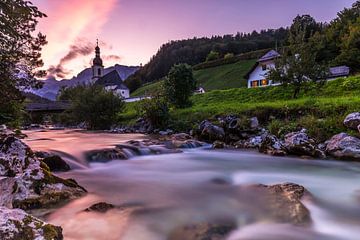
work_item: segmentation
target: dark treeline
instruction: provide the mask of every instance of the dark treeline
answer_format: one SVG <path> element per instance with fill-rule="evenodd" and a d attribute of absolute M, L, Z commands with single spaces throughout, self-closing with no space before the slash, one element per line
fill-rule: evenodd
<path fill-rule="evenodd" d="M 185 63 L 192 65 L 198 64 L 205 61 L 209 53 L 212 51 L 218 52 L 220 58 L 224 57 L 227 53 L 231 53 L 235 55 L 252 51 L 270 48 L 274 48 L 277 44 L 279 47 L 288 45 L 291 40 L 290 35 L 291 29 L 287 28 L 281 28 L 274 30 L 263 30 L 259 32 L 254 31 L 251 33 L 239 33 L 235 35 L 216 36 L 209 38 L 195 38 L 186 40 L 172 41 L 163 45 L 147 64 L 125 82 L 132 92 L 143 84 L 161 79 L 165 76 L 174 64 Z M 352 7 L 343 10 L 338 13 L 336 18 L 329 23 L 318 23 L 310 15 L 296 16 L 297 21 L 310 27 L 304 38 L 312 37 L 308 39 L 309 42 L 316 43 L 313 51 L 316 51 L 317 61 L 325 63 L 328 65 L 348 65 L 354 73 L 360 71 L 360 2 L 359 0 L 354 3 Z"/>
<path fill-rule="evenodd" d="M 172 41 L 162 45 L 157 54 L 152 57 L 149 63 L 145 65 L 135 74 L 126 81 L 127 84 L 131 91 L 132 91 L 141 86 L 142 84 L 160 79 L 167 75 L 172 66 L 179 63 L 186 63 L 190 65 L 194 65 L 205 61 L 207 56 L 211 51 L 215 51 L 219 53 L 220 57 L 224 56 L 228 53 L 239 54 L 266 48 L 274 48 L 277 44 L 280 46 L 285 45 L 289 30 L 284 28 L 280 28 L 275 30 L 271 29 L 267 30 L 263 30 L 259 32 L 255 31 L 251 33 L 238 33 L 234 35 L 214 36 L 210 38 L 196 38 L 184 40 Z"/>

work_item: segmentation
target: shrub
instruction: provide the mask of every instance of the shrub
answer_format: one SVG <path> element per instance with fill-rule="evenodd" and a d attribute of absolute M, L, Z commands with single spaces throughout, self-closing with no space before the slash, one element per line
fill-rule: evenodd
<path fill-rule="evenodd" d="M 229 59 L 234 58 L 234 54 L 232 53 L 228 53 L 224 55 L 224 59 Z"/>
<path fill-rule="evenodd" d="M 220 58 L 220 54 L 219 53 L 215 51 L 211 51 L 207 56 L 206 61 L 207 62 L 219 59 Z"/>
<path fill-rule="evenodd" d="M 159 129 L 166 127 L 169 121 L 169 107 L 167 102 L 166 99 L 160 96 L 155 96 L 154 98 L 150 99 L 146 99 L 141 102 L 137 107 L 138 116 L 140 116 L 149 121 L 154 128 L 161 128 Z"/>

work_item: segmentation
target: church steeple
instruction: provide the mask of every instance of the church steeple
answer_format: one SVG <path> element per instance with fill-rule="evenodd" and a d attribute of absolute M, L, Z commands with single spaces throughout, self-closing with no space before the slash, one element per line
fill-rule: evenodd
<path fill-rule="evenodd" d="M 92 74 L 93 72 L 92 82 L 94 83 L 100 78 L 103 76 L 104 69 L 103 64 L 103 62 L 100 55 L 100 48 L 98 42 L 98 38 L 97 40 L 95 50 L 95 58 L 93 59 Z"/>

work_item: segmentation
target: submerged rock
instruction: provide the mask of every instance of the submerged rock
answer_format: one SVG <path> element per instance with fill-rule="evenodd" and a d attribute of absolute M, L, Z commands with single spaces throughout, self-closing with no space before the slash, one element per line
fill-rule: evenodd
<path fill-rule="evenodd" d="M 46 223 L 40 220 L 29 215 L 22 210 L 18 209 L 9 209 L 4 207 L 0 207 L 0 239 L 3 240 L 59 240 L 63 239 L 62 231 L 61 227 L 54 226 Z"/>
<path fill-rule="evenodd" d="M 73 180 L 66 180 L 58 177 L 50 173 L 49 168 L 36 157 L 28 146 L 19 139 L 12 133 L 8 133 L 0 135 L 0 178 L 0 187 L 1 191 L 0 200 L 0 206 L 5 206 L 11 208 L 20 208 L 25 210 L 32 209 L 37 209 L 50 208 L 57 204 L 79 197 L 86 193 L 86 190 L 80 186 Z"/>
<path fill-rule="evenodd" d="M 180 227 L 172 231 L 167 239 L 168 240 L 221 240 L 225 240 L 227 235 L 236 228 L 236 223 L 228 223 L 219 224 L 213 223 L 207 223 L 191 224 L 186 226 Z"/>
<path fill-rule="evenodd" d="M 67 164 L 65 160 L 63 160 L 60 156 L 56 155 L 51 155 L 41 159 L 48 167 L 49 167 L 50 171 L 59 172 L 63 172 L 70 171 L 71 169 L 69 165 Z"/>
<path fill-rule="evenodd" d="M 352 129 L 357 130 L 359 125 L 360 125 L 360 112 L 356 112 L 352 113 L 348 115 L 347 116 L 344 121 L 344 125 L 349 128 Z"/>
<path fill-rule="evenodd" d="M 259 152 L 276 156 L 284 156 L 287 154 L 286 149 L 282 141 L 277 138 L 276 136 L 269 134 L 267 134 L 264 138 L 259 147 Z"/>
<path fill-rule="evenodd" d="M 345 133 L 341 133 L 332 137 L 327 143 L 326 148 L 326 152 L 330 155 L 336 158 L 347 160 L 360 160 L 360 139 L 351 136 Z"/>
<path fill-rule="evenodd" d="M 86 209 L 85 210 L 85 211 L 90 212 L 94 212 L 105 213 L 110 210 L 115 208 L 116 207 L 112 204 L 111 204 L 104 202 L 100 202 L 95 204 L 94 204 L 88 208 Z"/>
<path fill-rule="evenodd" d="M 304 155 L 311 156 L 317 158 L 325 158 L 326 156 L 324 152 L 318 148 L 318 147 L 315 141 L 308 136 L 306 132 L 306 129 L 302 129 L 302 130 L 298 132 L 294 132 L 287 134 L 284 138 L 285 142 L 285 146 L 288 152 L 288 153 L 296 155 Z"/>

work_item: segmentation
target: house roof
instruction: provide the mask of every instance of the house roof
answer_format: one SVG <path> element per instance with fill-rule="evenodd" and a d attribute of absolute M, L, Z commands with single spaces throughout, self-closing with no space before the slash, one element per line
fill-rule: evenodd
<path fill-rule="evenodd" d="M 262 62 L 274 59 L 278 57 L 280 57 L 280 55 L 277 51 L 273 50 L 271 50 L 268 52 L 258 60 L 258 62 Z"/>
<path fill-rule="evenodd" d="M 250 75 L 256 68 L 261 62 L 269 61 L 281 56 L 278 52 L 274 50 L 271 50 L 268 52 L 263 56 L 259 59 L 257 61 L 252 67 L 246 74 L 244 77 L 247 79 L 248 79 Z"/>
<path fill-rule="evenodd" d="M 116 86 L 116 89 L 121 89 L 128 90 L 127 86 L 124 84 L 119 74 L 116 70 L 113 70 L 96 81 L 97 86 L 98 85 L 101 85 L 105 87 L 110 86 Z"/>
<path fill-rule="evenodd" d="M 332 67 L 329 69 L 330 75 L 329 73 L 330 77 L 337 77 L 348 76 L 350 73 L 350 68 L 346 66 L 338 66 L 334 67 Z"/>

